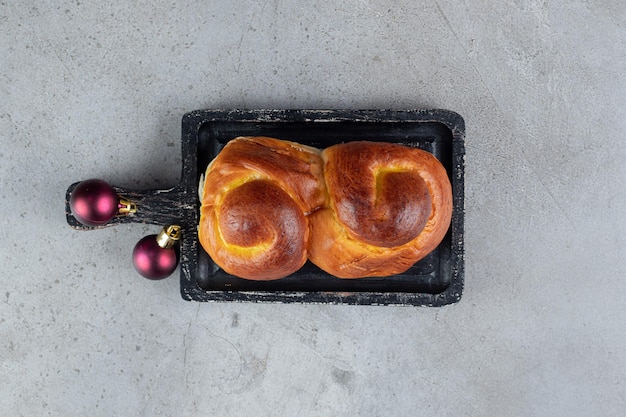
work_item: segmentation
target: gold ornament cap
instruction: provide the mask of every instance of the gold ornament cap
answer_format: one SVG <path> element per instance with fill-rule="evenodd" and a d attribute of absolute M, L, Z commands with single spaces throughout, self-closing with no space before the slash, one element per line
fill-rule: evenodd
<path fill-rule="evenodd" d="M 173 247 L 180 239 L 181 235 L 181 227 L 178 225 L 170 225 L 163 228 L 157 236 L 157 242 L 158 246 L 164 249 L 168 249 Z"/>
<path fill-rule="evenodd" d="M 131 215 L 137 212 L 137 205 L 133 202 L 125 198 L 120 197 L 118 207 L 118 214 L 121 215 Z"/>

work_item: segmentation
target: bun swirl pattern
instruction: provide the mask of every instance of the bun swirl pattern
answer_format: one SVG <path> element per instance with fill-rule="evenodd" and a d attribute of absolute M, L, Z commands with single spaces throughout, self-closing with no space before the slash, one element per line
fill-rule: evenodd
<path fill-rule="evenodd" d="M 354 278 L 386 276 L 402 273 L 437 247 L 449 228 L 452 211 L 452 199 L 451 186 L 445 169 L 433 155 L 425 151 L 400 145 L 380 142 L 350 142 L 329 147 L 322 152 L 324 177 L 328 194 L 325 206 L 311 215 L 311 232 L 308 244 L 309 259 L 326 272 L 341 278 Z"/>
<path fill-rule="evenodd" d="M 239 137 L 229 142 L 207 168 L 202 190 L 199 232 L 199 240 L 213 261 L 228 273 L 243 278 L 255 280 L 272 280 L 282 278 L 298 270 L 307 261 L 307 244 L 309 237 L 309 215 L 321 207 L 325 200 L 321 158 L 319 150 L 291 142 L 265 137 Z"/>

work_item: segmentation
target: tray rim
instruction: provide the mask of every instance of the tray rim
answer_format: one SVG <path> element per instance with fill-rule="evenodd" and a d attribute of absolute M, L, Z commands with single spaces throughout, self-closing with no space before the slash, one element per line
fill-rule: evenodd
<path fill-rule="evenodd" d="M 189 301 L 212 302 L 232 302 L 377 305 L 427 306 L 436 307 L 457 303 L 461 299 L 464 287 L 464 187 L 465 165 L 465 121 L 461 115 L 453 111 L 442 109 L 409 109 L 405 110 L 373 109 L 354 110 L 338 109 L 204 109 L 185 113 L 182 118 L 181 150 L 183 157 L 181 184 L 189 203 L 192 196 L 197 202 L 197 159 L 198 133 L 203 123 L 215 121 L 240 122 L 279 122 L 283 123 L 298 122 L 329 123 L 346 121 L 353 122 L 393 122 L 440 123 L 449 129 L 452 135 L 452 170 L 451 175 L 453 191 L 453 215 L 451 225 L 451 255 L 454 259 L 450 283 L 442 293 L 370 292 L 357 292 L 249 291 L 204 290 L 198 286 L 192 272 L 197 266 L 198 238 L 195 228 L 187 226 L 181 244 L 180 291 L 183 299 Z M 186 221 L 187 225 L 197 225 L 199 221 L 199 210 L 188 210 Z M 190 254 L 194 254 L 195 259 L 190 258 Z"/>

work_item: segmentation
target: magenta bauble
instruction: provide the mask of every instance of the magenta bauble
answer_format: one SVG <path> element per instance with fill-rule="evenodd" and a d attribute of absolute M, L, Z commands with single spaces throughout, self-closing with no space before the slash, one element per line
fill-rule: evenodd
<path fill-rule="evenodd" d="M 176 248 L 164 248 L 160 247 L 157 241 L 157 235 L 149 235 L 140 240 L 134 248 L 132 257 L 135 268 L 143 277 L 154 280 L 158 280 L 168 277 L 176 269 L 178 262 L 178 254 Z"/>
<path fill-rule="evenodd" d="M 96 226 L 108 223 L 118 212 L 120 198 L 109 184 L 104 181 L 96 179 L 91 179 L 82 182 L 77 185 L 71 193 L 70 202 L 71 211 L 74 216 L 80 223 L 90 226 Z"/>

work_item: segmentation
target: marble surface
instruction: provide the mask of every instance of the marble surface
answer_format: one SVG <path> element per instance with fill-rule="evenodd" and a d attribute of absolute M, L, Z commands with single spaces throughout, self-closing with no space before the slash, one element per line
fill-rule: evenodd
<path fill-rule="evenodd" d="M 546 416 L 621 416 L 626 408 L 626 263 L 626 140 L 626 9 L 620 0 L 559 1 L 513 0 L 490 4 L 478 0 L 388 1 L 364 0 L 295 2 L 286 0 L 189 2 L 8 1 L 0 3 L 0 266 L 0 408 L 6 416 L 296 416 Z M 95 232 L 78 232 L 66 226 L 63 194 L 70 183 L 95 176 L 126 188 L 164 188 L 177 184 L 180 170 L 180 121 L 184 112 L 207 108 L 445 108 L 461 113 L 467 124 L 466 195 L 466 289 L 459 304 L 442 308 L 214 303 L 191 303 L 180 299 L 178 277 L 151 283 L 134 272 L 129 255 L 136 240 L 159 229 L 151 226 L 125 225 Z"/>

